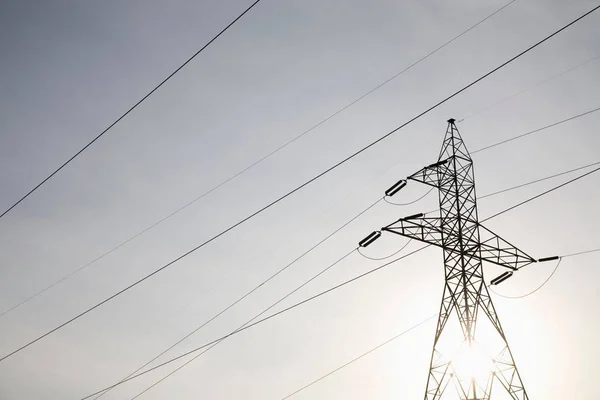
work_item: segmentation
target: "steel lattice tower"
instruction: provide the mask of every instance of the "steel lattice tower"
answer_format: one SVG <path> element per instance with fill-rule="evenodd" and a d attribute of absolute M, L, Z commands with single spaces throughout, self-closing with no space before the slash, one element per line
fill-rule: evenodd
<path fill-rule="evenodd" d="M 468 151 L 456 127 L 454 119 L 450 118 L 438 161 L 409 176 L 408 180 L 420 182 L 438 189 L 440 212 L 439 217 L 425 217 L 421 214 L 399 219 L 382 230 L 441 247 L 443 251 L 445 283 L 432 352 L 425 396 L 425 400 L 436 400 L 442 398 L 450 382 L 454 383 L 462 400 L 490 400 L 493 383 L 499 381 L 511 398 L 517 400 L 529 400 L 502 327 L 484 280 L 482 262 L 487 261 L 514 271 L 537 261 L 481 225 L 478 220 L 473 163 Z M 464 341 L 458 345 L 470 348 L 475 344 L 476 330 L 481 311 L 491 324 L 491 329 L 499 351 L 490 356 L 490 368 L 482 382 L 472 377 L 461 376 L 453 360 L 448 360 L 440 349 L 444 331 L 450 318 L 457 317 Z"/>

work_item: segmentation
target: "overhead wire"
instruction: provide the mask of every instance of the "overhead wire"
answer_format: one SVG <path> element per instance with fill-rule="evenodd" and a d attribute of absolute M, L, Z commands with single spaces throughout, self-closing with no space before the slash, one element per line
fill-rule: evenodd
<path fill-rule="evenodd" d="M 285 400 L 290 398 L 299 393 L 330 376 L 379 349 L 403 336 L 428 322 L 433 319 L 440 314 L 437 313 L 427 318 L 385 341 L 349 361 L 327 373 L 312 381 L 304 386 L 280 399 Z"/>
<path fill-rule="evenodd" d="M 576 177 L 559 185 L 552 188 L 533 197 L 527 199 L 510 207 L 495 214 L 481 221 L 484 222 L 492 218 L 494 218 L 505 213 L 514 209 L 515 208 L 525 204 L 536 199 L 554 191 L 560 188 L 576 181 L 594 173 L 600 170 L 600 167 L 599 167 Z"/>
<path fill-rule="evenodd" d="M 127 378 L 141 370 L 180 344 L 210 323 L 225 313 L 279 275 L 318 247 L 322 244 L 379 203 L 383 200 L 381 198 L 372 203 L 332 232 L 283 267 L 278 270 L 249 291 L 216 314 L 195 328 L 179 340 L 164 350 L 131 373 L 122 379 Z M 99 398 L 110 391 L 110 389 L 95 398 L 94 400 Z M 324 270 L 326 271 L 338 262 L 336 262 Z"/>
<path fill-rule="evenodd" d="M 384 201 L 389 204 L 391 205 L 400 206 L 412 205 L 412 204 L 416 203 L 424 198 L 431 193 L 434 188 L 430 188 L 427 192 L 420 197 L 412 201 L 403 203 L 398 203 L 392 202 L 387 199 L 388 196 L 384 197 Z"/>
<path fill-rule="evenodd" d="M 554 275 L 558 269 L 563 259 L 565 258 L 583 255 L 592 253 L 600 251 L 600 248 L 594 248 L 596 249 L 587 250 L 560 256 L 558 256 L 558 260 L 557 264 L 551 273 L 545 281 L 540 285 L 526 294 L 516 296 L 504 295 L 497 292 L 490 287 L 489 287 L 492 292 L 498 296 L 509 299 L 521 299 L 530 296 L 538 291 L 547 284 Z"/>
<path fill-rule="evenodd" d="M 561 176 L 584 169 L 589 168 L 596 165 L 600 165 L 600 161 L 592 163 L 586 165 L 547 176 L 530 181 L 517 185 L 503 189 L 480 196 L 476 199 L 480 200 L 510 191 L 525 187 L 534 184 Z M 434 213 L 439 211 L 439 209 L 435 209 L 422 213 L 426 215 Z"/>
<path fill-rule="evenodd" d="M 551 76 L 535 84 L 506 97 L 482 109 L 483 110 L 476 111 L 466 116 L 459 121 L 456 122 L 460 123 L 469 120 L 488 111 L 505 102 L 530 91 L 541 86 L 582 67 L 600 58 L 600 55 L 596 55 L 581 62 L 567 68 L 558 73 Z"/>
<path fill-rule="evenodd" d="M 165 269 L 232 230 L 238 226 L 249 220 L 298 191 L 384 140 L 403 128 L 447 102 L 511 63 L 583 19 L 599 9 L 600 5 L 598 5 L 527 48 L 476 79 L 444 98 L 379 138 L 363 147 L 285 194 L 244 218 L 197 246 L 119 291 L 56 327 L 3 356 L 0 358 L 0 362 L 3 361 L 85 315 Z"/>
<path fill-rule="evenodd" d="M 482 151 L 487 150 L 500 145 L 525 137 L 530 135 L 544 130 L 579 118 L 593 113 L 599 111 L 600 111 L 600 107 L 593 109 L 588 111 L 553 123 L 519 135 L 510 138 L 490 145 L 484 147 L 471 152 L 470 154 L 472 155 Z"/>
<path fill-rule="evenodd" d="M 496 295 L 503 298 L 512 299 L 521 299 L 529 296 L 532 295 L 544 287 L 550 280 L 554 275 L 558 269 L 562 261 L 562 257 L 559 257 L 558 261 L 555 267 L 552 272 L 542 284 L 538 286 L 538 287 L 527 293 L 522 295 L 514 296 L 504 295 L 497 292 L 490 286 L 489 289 Z"/>
<path fill-rule="evenodd" d="M 563 175 L 596 165 L 600 164 L 600 162 L 596 162 L 590 164 L 532 181 L 495 192 L 479 197 L 479 199 L 489 197 L 536 183 Z M 385 200 L 385 197 L 377 200 L 350 220 L 323 239 L 289 264 L 283 269 L 285 269 L 306 255 L 360 216 L 380 202 L 381 200 Z M 362 252 L 360 248 L 356 249 L 363 257 L 373 261 L 380 261 L 388 259 L 396 255 L 405 249 L 411 241 L 410 240 L 398 250 L 387 256 L 378 258 L 368 256 Z M 157 356 L 141 367 L 136 370 L 132 374 L 142 369 L 174 347 L 206 325 L 206 323 L 201 326 Z M 267 280 L 255 288 L 245 296 L 244 296 L 211 319 L 207 323 L 211 321 L 215 318 L 221 315 L 234 305 L 263 285 L 269 280 Z M 431 192 L 431 188 L 427 193 L 419 198 L 421 199 Z M 399 205 L 399 203 L 391 203 L 389 204 Z M 406 204 L 412 204 L 414 201 Z M 277 274 L 282 271 L 281 269 Z"/>
<path fill-rule="evenodd" d="M 179 355 L 163 362 L 146 370 L 131 376 L 125 380 L 104 388 L 81 399 L 85 400 L 107 390 L 123 384 L 176 361 L 210 346 L 214 344 L 264 322 L 316 299 L 380 270 L 396 262 L 411 256 L 431 246 L 425 245 L 415 250 L 361 274 L 303 300 L 254 322 L 245 326 L 244 328 L 233 331 L 228 334 L 211 341 Z"/>
<path fill-rule="evenodd" d="M 600 251 L 600 248 L 597 248 L 589 250 L 573 253 L 568 254 L 566 255 L 562 255 L 561 258 L 565 258 L 587 254 L 591 253 L 598 252 Z"/>
<path fill-rule="evenodd" d="M 396 255 L 402 251 L 411 243 L 412 239 L 409 239 L 406 243 L 393 253 L 384 257 L 379 257 L 379 258 L 368 256 L 362 252 L 360 247 L 357 248 L 358 253 L 365 258 L 374 261 L 380 261 L 388 259 Z"/>
<path fill-rule="evenodd" d="M 34 187 L 6 210 L 0 214 L 0 218 L 3 217 L 48 181 L 98 140 L 105 134 L 122 120 L 141 104 L 201 53 L 240 19 L 262 0 L 256 0 L 231 22 L 209 41 L 157 85 L 105 129 L 82 148 Z"/>
<path fill-rule="evenodd" d="M 411 256 L 432 246 L 431 244 L 427 244 L 408 253 L 374 268 L 310 297 L 259 320 L 247 325 L 243 328 L 232 332 L 228 334 L 168 360 L 119 382 L 110 386 L 104 388 L 81 399 L 85 400 L 91 397 L 144 375 L 148 373 L 208 347 L 216 343 L 275 317 L 329 293 L 380 270 L 396 262 Z M 530 201 L 537 199 L 553 191 L 549 190 L 530 198 Z M 527 200 L 505 210 L 512 210 L 528 202 Z M 600 248 L 592 250 L 573 254 L 582 254 L 594 251 L 600 251 Z M 499 213 L 487 218 L 486 220 L 494 218 L 503 213 Z M 566 186 L 566 184 L 562 184 L 555 187 L 557 189 Z"/>
<path fill-rule="evenodd" d="M 512 0 L 481 20 L 419 59 L 344 106 L 301 133 L 255 161 L 231 176 L 187 203 L 110 249 L 86 264 L 67 274 L 53 283 L 32 295 L 10 308 L 0 313 L 0 317 L 9 312 L 30 301 L 69 278 L 114 252 L 177 214 L 223 186 L 293 143 L 370 95 L 388 83 L 402 75 L 455 41 L 504 9 L 517 0 Z"/>
<path fill-rule="evenodd" d="M 355 248 L 349 252 L 324 269 L 323 269 L 276 301 L 240 326 L 235 330 L 237 331 L 241 330 L 282 302 L 329 270 L 334 266 L 338 264 L 357 250 Z M 137 398 L 165 380 L 216 346 L 223 342 L 226 338 L 223 339 L 213 344 L 186 362 L 152 384 L 141 392 L 134 396 L 131 400 L 133 400 Z"/>
<path fill-rule="evenodd" d="M 548 176 L 531 181 L 521 184 L 504 189 L 494 192 L 478 197 L 479 200 L 485 198 L 490 197 L 527 186 L 547 180 L 561 176 L 600 164 L 600 162 L 595 162 L 590 164 L 589 164 L 562 172 Z"/>

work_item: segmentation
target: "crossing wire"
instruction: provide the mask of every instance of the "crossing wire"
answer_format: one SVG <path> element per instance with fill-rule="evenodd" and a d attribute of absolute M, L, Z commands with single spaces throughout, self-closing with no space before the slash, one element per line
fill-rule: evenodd
<path fill-rule="evenodd" d="M 595 112 L 600 111 L 600 107 L 593 109 L 576 115 L 550 124 L 542 127 L 510 138 L 490 145 L 484 147 L 471 152 L 472 155 L 482 151 L 490 149 L 507 143 L 530 135 L 544 130 L 582 117 L 591 114 Z"/>
<path fill-rule="evenodd" d="M 203 247 L 283 200 L 362 153 L 389 137 L 398 131 L 452 99 L 506 66 L 575 24 L 599 9 L 600 5 L 598 5 L 537 42 L 501 64 L 433 105 L 384 135 L 338 162 L 312 178 L 263 207 L 222 231 L 216 235 L 171 261 L 154 271 L 107 298 L 59 325 L 0 358 L 0 361 L 3 361 L 85 315 L 118 296 L 141 283 Z"/>
<path fill-rule="evenodd" d="M 398 261 L 413 255 L 429 247 L 431 245 L 425 245 L 413 251 L 388 262 L 348 280 L 290 306 L 245 326 L 219 338 L 202 345 L 159 364 L 110 386 L 104 388 L 81 399 L 84 400 L 137 378 L 174 362 L 187 356 L 197 352 L 237 334 L 269 320 L 284 313 L 289 311 L 338 289 L 384 268 Z"/>
<path fill-rule="evenodd" d="M 91 146 L 105 134 L 122 120 L 141 104 L 181 70 L 208 47 L 256 5 L 262 0 L 256 0 L 238 16 L 208 42 L 169 75 L 118 118 L 105 129 L 71 157 L 38 184 L 34 187 L 0 215 L 0 219 L 8 213 L 48 181 L 60 171 Z"/>
<path fill-rule="evenodd" d="M 290 398 L 299 393 L 330 376 L 370 354 L 377 350 L 394 341 L 415 329 L 423 325 L 433 319 L 440 314 L 437 313 L 423 320 L 391 338 L 365 352 L 342 365 L 316 379 L 297 390 L 282 398 L 281 400 L 285 400 Z"/>
<path fill-rule="evenodd" d="M 196 328 L 153 358 L 124 378 L 125 379 L 141 370 L 190 337 L 211 322 L 223 314 L 290 267 L 311 252 L 348 225 L 383 200 L 393 205 L 407 205 L 412 204 L 420 200 L 430 193 L 435 188 L 432 188 L 416 200 L 406 203 L 393 203 L 384 198 L 380 198 L 361 211 L 356 215 L 303 253 L 292 261 L 255 287 Z M 587 165 L 572 169 L 512 187 L 478 197 L 481 199 L 497 195 L 502 193 L 520 188 L 536 183 L 600 164 L 600 161 Z M 375 258 L 363 254 L 359 247 L 358 252 L 364 257 L 373 261 L 382 261 L 396 255 L 405 249 L 410 242 L 409 241 L 397 251 L 385 257 Z M 95 400 L 101 397 L 110 391 L 109 390 L 94 398 Z"/>
<path fill-rule="evenodd" d="M 295 288 L 250 319 L 236 329 L 236 331 L 241 330 L 284 301 L 298 291 L 319 277 L 323 274 L 355 252 L 357 249 L 353 249 L 333 263 L 310 278 Z M 177 372 L 224 341 L 226 338 L 213 344 L 178 367 L 152 384 L 148 387 L 133 397 L 131 400 L 133 400 L 139 397 Z"/>
<path fill-rule="evenodd" d="M 48 286 L 1 313 L 0 317 L 37 297 L 52 288 L 74 275 L 99 261 L 142 235 L 166 221 L 241 175 L 285 148 L 362 100 L 393 80 L 399 77 L 438 52 L 495 15 L 517 0 L 512 0 L 503 6 L 441 45 L 435 49 L 384 81 L 333 113 L 303 132 L 255 161 L 194 199 L 188 202 L 130 237 L 86 264 L 69 273 Z"/>
<path fill-rule="evenodd" d="M 223 314 L 278 275 L 315 249 L 327 240 L 336 234 L 341 230 L 380 202 L 383 198 L 380 198 L 361 211 L 348 221 L 303 253 L 298 257 L 244 295 L 240 298 L 192 331 L 181 339 L 156 356 L 124 378 L 125 379 L 141 370 L 178 345 L 198 331 L 209 323 Z M 508 191 L 513 190 L 556 177 L 596 165 L 600 164 L 600 161 L 580 167 L 515 186 L 479 197 L 480 199 L 497 195 Z M 385 257 L 377 258 L 367 256 L 358 249 L 358 252 L 365 258 L 375 261 L 381 261 L 393 257 L 406 248 L 411 241 L 409 241 L 397 251 Z M 99 398 L 109 392 L 107 391 L 102 394 L 94 398 L 94 400 Z M 400 205 L 396 203 L 389 203 L 395 205 Z M 429 194 L 433 188 L 426 193 Z M 591 250 L 587 252 L 592 252 L 595 250 Z M 562 257 L 568 257 L 569 255 Z"/>
<path fill-rule="evenodd" d="M 361 211 L 349 220 L 297 257 L 292 261 L 280 269 L 256 286 L 222 310 L 187 334 L 182 338 L 173 344 L 125 377 L 122 379 L 126 379 L 146 367 L 159 358 L 190 337 L 204 327 L 225 313 L 233 307 L 258 290 L 307 255 L 358 218 L 381 202 L 382 198 L 380 198 Z M 110 391 L 110 389 L 95 398 L 94 400 L 99 398 Z M 327 268 L 326 270 L 334 266 L 337 262 Z M 269 310 L 267 308 L 263 313 Z"/>
<path fill-rule="evenodd" d="M 284 397 L 280 400 L 286 400 L 301 392 L 319 382 L 368 355 L 399 338 L 434 318 L 440 314 L 436 314 L 414 325 L 406 330 L 374 347 L 340 366 L 312 381 L 308 384 Z M 562 259 L 567 257 L 571 257 L 600 251 L 600 247 L 595 249 L 570 254 L 559 257 Z M 492 290 L 497 296 L 512 298 L 512 297 L 502 295 Z M 553 274 L 559 266 L 556 264 Z M 546 282 L 550 279 L 548 278 Z"/>
<path fill-rule="evenodd" d="M 270 315 L 234 331 L 228 334 L 168 360 L 146 370 L 131 376 L 112 385 L 104 388 L 81 399 L 84 400 L 130 381 L 169 364 L 224 340 L 254 326 L 258 325 L 295 308 L 336 290 L 348 284 L 363 278 L 373 273 L 381 270 L 399 261 L 407 258 L 432 246 L 430 243 L 420 247 L 415 250 L 354 277 L 330 288 Z M 485 219 L 486 221 L 496 217 L 506 211 L 512 210 L 522 205 L 552 192 L 557 189 L 561 188 L 577 180 L 575 179 L 566 183 L 558 185 L 552 189 L 541 193 L 532 197 L 527 200 L 509 208 L 504 211 L 491 216 Z M 600 250 L 600 248 L 583 252 L 575 253 L 567 256 L 572 256 Z M 580 176 L 582 177 L 590 173 Z"/>
<path fill-rule="evenodd" d="M 552 188 L 533 197 L 527 199 L 510 207 L 495 214 L 481 221 L 484 222 L 490 219 L 494 218 L 507 212 L 511 210 L 527 203 L 545 195 L 571 183 L 583 178 L 596 172 L 600 170 L 600 166 L 588 172 L 578 176 L 572 179 Z"/>
<path fill-rule="evenodd" d="M 541 86 L 553 80 L 571 72 L 584 66 L 600 58 L 600 54 L 595 56 L 587 59 L 554 75 L 551 76 L 531 86 L 516 93 L 506 97 L 479 111 L 477 111 L 466 116 L 459 121 L 456 121 L 462 123 L 488 111 L 505 102 Z"/>

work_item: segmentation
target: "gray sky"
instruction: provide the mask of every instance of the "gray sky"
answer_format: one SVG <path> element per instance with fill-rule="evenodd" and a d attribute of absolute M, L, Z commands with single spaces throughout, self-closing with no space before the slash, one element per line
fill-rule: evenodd
<path fill-rule="evenodd" d="M 297 135 L 500 7 L 505 1 L 367 1 L 265 0 L 158 92 L 52 180 L 0 221 L 0 310 L 9 308 L 107 251 Z M 78 399 L 122 378 L 286 264 L 377 199 L 395 181 L 436 160 L 449 117 L 472 116 L 457 126 L 471 150 L 598 107 L 599 59 L 484 112 L 488 106 L 600 53 L 600 14 L 595 14 L 305 189 L 108 304 L 0 364 L 0 399 Z M 33 1 L 3 2 L 0 6 L 0 209 L 6 208 L 104 128 L 249 5 L 248 1 Z M 9 352 L 166 263 L 392 129 L 594 6 L 593 1 L 520 0 L 426 61 L 206 198 L 36 299 L 0 318 L 0 354 Z M 438 311 L 443 279 L 441 251 L 428 250 L 224 342 L 140 398 L 278 399 Z M 600 348 L 597 344 L 598 273 L 594 254 L 564 260 L 554 279 L 538 293 L 519 302 L 496 298 L 496 305 L 530 396 L 537 399 L 595 398 Z M 534 257 L 570 253 L 600 246 L 597 175 L 488 222 L 489 227 Z M 599 160 L 598 113 L 473 156 L 479 195 Z M 433 321 L 294 397 L 298 399 L 411 399 L 423 396 L 434 329 Z M 231 331 L 309 277 L 356 246 L 367 233 L 399 217 L 436 207 L 435 195 L 403 208 L 380 204 L 258 292 L 168 354 L 173 356 Z M 281 308 L 378 265 L 355 254 L 282 304 Z M 558 179 L 480 201 L 479 213 L 483 218 L 562 181 Z M 524 270 L 497 289 L 516 296 L 538 286 L 550 273 L 553 264 L 541 264 Z M 129 399 L 174 367 L 169 367 L 114 390 L 105 399 Z M 388 237 L 367 250 L 374 257 L 390 254 L 406 241 Z M 410 201 L 426 191 L 414 183 L 400 193 L 396 201 Z M 488 278 L 499 271 L 486 265 Z"/>

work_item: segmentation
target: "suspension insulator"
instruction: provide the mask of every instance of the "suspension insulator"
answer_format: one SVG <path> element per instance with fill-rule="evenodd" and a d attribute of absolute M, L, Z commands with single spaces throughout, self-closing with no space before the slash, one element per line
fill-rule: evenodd
<path fill-rule="evenodd" d="M 359 242 L 359 246 L 362 247 L 366 247 L 372 243 L 376 240 L 381 236 L 381 232 L 379 231 L 374 231 L 362 240 Z"/>
<path fill-rule="evenodd" d="M 557 256 L 551 256 L 553 257 L 549 257 L 541 258 L 537 261 L 539 262 L 543 262 L 557 260 L 560 258 Z"/>
<path fill-rule="evenodd" d="M 389 197 L 393 196 L 395 194 L 408 184 L 406 180 L 402 179 L 396 183 L 391 187 L 385 191 L 385 195 Z"/>
<path fill-rule="evenodd" d="M 506 271 L 497 277 L 491 280 L 490 283 L 492 285 L 497 285 L 510 278 L 513 274 L 513 272 L 511 271 Z"/>
<path fill-rule="evenodd" d="M 421 218 L 425 215 L 423 213 L 419 213 L 417 214 L 411 215 L 403 218 L 401 219 L 406 220 L 420 218 Z"/>
<path fill-rule="evenodd" d="M 433 168 L 446 164 L 448 161 L 448 159 L 444 159 L 446 160 L 439 161 L 428 166 L 427 168 Z"/>

